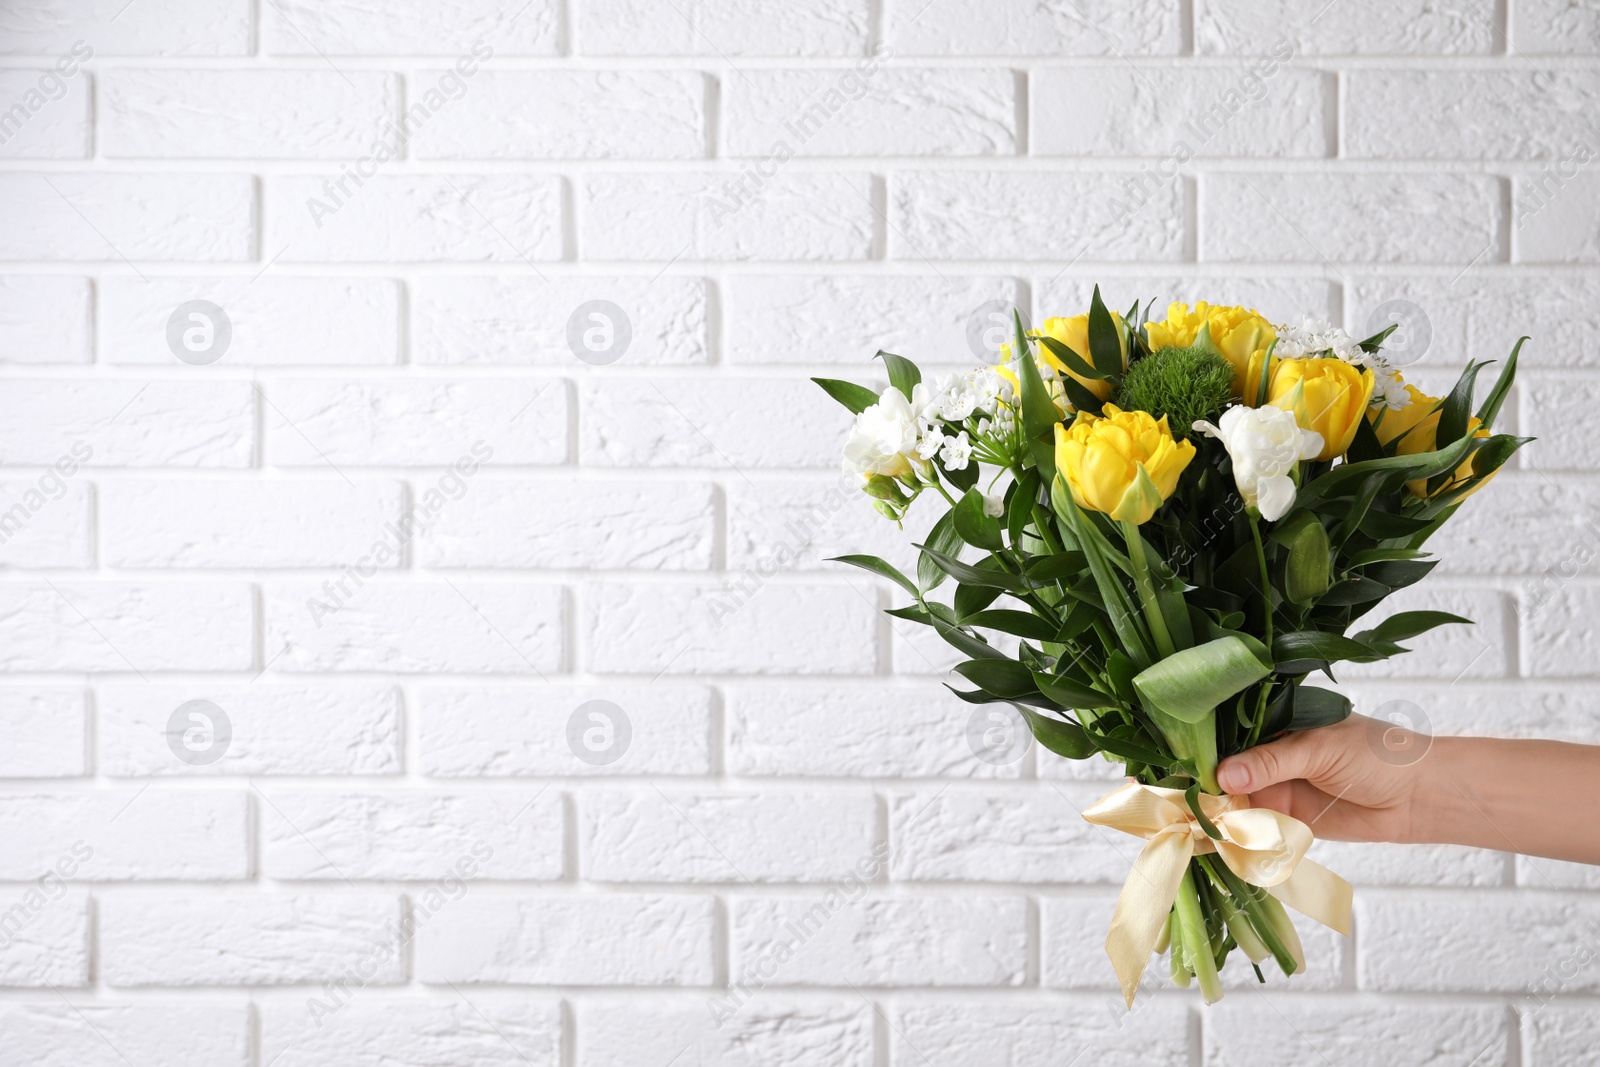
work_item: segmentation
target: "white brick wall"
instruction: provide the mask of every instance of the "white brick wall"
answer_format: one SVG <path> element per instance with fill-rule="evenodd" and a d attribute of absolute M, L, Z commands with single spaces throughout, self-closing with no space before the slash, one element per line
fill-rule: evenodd
<path fill-rule="evenodd" d="M 1134 843 L 1097 833 L 1077 816 L 1114 775 L 1030 750 L 999 761 L 967 740 L 993 725 L 941 689 L 946 648 L 880 612 L 897 594 L 825 558 L 868 550 L 910 565 L 926 512 L 895 532 L 834 477 L 845 418 L 805 377 L 878 378 L 877 346 L 947 369 L 979 358 L 991 300 L 1043 315 L 1081 309 L 1095 280 L 1113 301 L 1210 298 L 1333 317 L 1358 332 L 1391 299 L 1425 307 L 1432 337 L 1416 372 L 1430 384 L 1533 333 L 1509 419 L 1540 438 L 1437 539 L 1444 565 L 1406 604 L 1467 611 L 1481 627 L 1346 682 L 1363 711 L 1402 698 L 1432 731 L 1600 739 L 1600 452 L 1587 429 L 1600 393 L 1600 11 L 1592 3 L 1272 0 L 270 0 L 24 0 L 0 13 L 0 681 L 0 1067 L 468 1067 L 1149 1065 L 1410 1064 L 1542 1067 L 1596 1062 L 1600 878 L 1593 869 L 1449 847 L 1316 846 L 1358 888 L 1355 938 L 1302 927 L 1312 972 L 1256 990 L 1248 969 L 1230 968 L 1231 996 L 1212 1010 L 1158 978 L 1126 1016 L 1100 942 Z M 224 312 L 185 348 L 191 300 Z"/>

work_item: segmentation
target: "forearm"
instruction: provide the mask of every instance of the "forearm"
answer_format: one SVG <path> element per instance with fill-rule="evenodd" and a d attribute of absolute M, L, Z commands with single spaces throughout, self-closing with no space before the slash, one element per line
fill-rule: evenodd
<path fill-rule="evenodd" d="M 1426 756 L 1415 766 L 1419 777 L 1414 793 L 1412 841 L 1474 846 L 1600 865 L 1600 746 L 1549 741 L 1435 737 Z"/>

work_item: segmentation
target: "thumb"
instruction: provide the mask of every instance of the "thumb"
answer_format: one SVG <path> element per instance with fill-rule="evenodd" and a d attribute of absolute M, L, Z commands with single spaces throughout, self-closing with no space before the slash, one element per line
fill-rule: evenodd
<path fill-rule="evenodd" d="M 1323 768 L 1325 750 L 1316 730 L 1293 734 L 1284 739 L 1247 750 L 1224 760 L 1219 764 L 1217 774 L 1218 782 L 1229 795 L 1251 793 L 1280 782 L 1312 777 Z"/>

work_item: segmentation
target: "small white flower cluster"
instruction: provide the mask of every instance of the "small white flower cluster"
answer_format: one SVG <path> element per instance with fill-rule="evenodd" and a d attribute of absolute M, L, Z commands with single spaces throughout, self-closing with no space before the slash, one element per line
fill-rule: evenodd
<path fill-rule="evenodd" d="M 1012 384 L 993 367 L 982 367 L 960 374 L 941 375 L 932 390 L 925 382 L 914 386 L 909 402 L 897 388 L 885 389 L 878 402 L 859 414 L 846 445 L 844 472 L 863 477 L 878 473 L 896 477 L 906 469 L 910 456 L 926 464 L 936 455 L 949 470 L 964 470 L 970 462 L 975 445 L 965 427 L 950 435 L 947 424 L 963 426 L 973 419 L 972 430 L 982 437 L 994 432 L 1009 435 L 1015 425 Z"/>
<path fill-rule="evenodd" d="M 1368 353 L 1344 330 L 1308 316 L 1299 326 L 1275 325 L 1278 341 L 1272 353 L 1279 358 L 1302 359 L 1325 357 L 1337 358 L 1356 366 L 1373 370 L 1375 378 L 1373 404 L 1381 403 L 1391 410 L 1398 410 L 1407 406 L 1410 400 L 1400 372 L 1389 364 L 1381 353 Z"/>

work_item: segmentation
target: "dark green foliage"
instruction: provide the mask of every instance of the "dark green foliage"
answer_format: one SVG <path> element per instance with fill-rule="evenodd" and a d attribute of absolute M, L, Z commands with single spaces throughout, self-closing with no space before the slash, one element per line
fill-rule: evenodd
<path fill-rule="evenodd" d="M 1131 364 L 1112 402 L 1124 410 L 1144 410 L 1159 418 L 1165 414 L 1175 437 L 1194 437 L 1193 422 L 1199 420 L 1215 421 L 1232 398 L 1233 367 L 1222 357 L 1199 346 L 1185 348 L 1163 348 Z"/>

